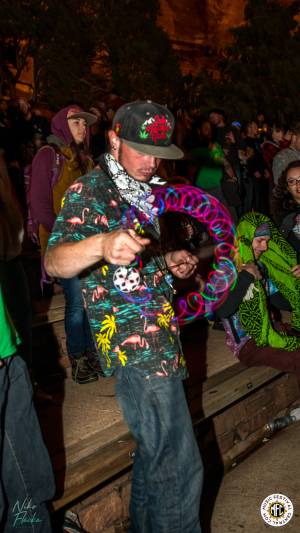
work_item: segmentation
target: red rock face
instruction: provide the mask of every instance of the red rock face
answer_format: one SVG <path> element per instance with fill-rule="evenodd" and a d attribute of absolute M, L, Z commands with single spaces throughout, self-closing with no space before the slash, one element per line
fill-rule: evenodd
<path fill-rule="evenodd" d="M 161 14 L 158 19 L 158 23 L 168 34 L 174 49 L 179 58 L 183 74 L 190 73 L 194 75 L 203 67 L 214 70 L 214 65 L 217 59 L 221 54 L 222 48 L 230 42 L 231 36 L 228 28 L 239 26 L 243 22 L 244 12 L 245 0 L 184 0 L 160 0 Z"/>

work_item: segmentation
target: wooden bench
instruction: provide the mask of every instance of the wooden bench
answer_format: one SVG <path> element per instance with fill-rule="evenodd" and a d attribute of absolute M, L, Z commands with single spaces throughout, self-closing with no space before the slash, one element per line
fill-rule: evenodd
<path fill-rule="evenodd" d="M 64 316 L 65 302 L 63 292 L 55 295 L 49 299 L 43 299 L 34 303 L 33 328 L 39 327 L 39 326 L 52 324 L 56 322 L 64 321 Z"/>
<path fill-rule="evenodd" d="M 53 502 L 53 509 L 57 510 L 73 502 L 98 486 L 123 473 L 132 463 L 132 457 L 135 447 L 135 443 L 124 421 L 120 420 L 117 424 L 103 431 L 99 428 L 99 432 L 56 455 L 52 456 L 58 487 L 64 489 L 59 498 Z M 247 369 L 238 363 L 232 367 L 209 379 L 203 383 L 203 394 L 199 404 L 199 393 L 193 397 L 191 404 L 194 424 L 197 424 L 225 409 L 234 402 L 239 400 L 281 374 L 281 372 L 267 368 L 257 368 Z"/>
<path fill-rule="evenodd" d="M 53 503 L 54 511 L 67 506 L 97 487 L 124 473 L 131 466 L 135 443 L 119 411 L 113 394 L 114 386 L 114 378 L 105 379 L 101 378 L 100 384 L 97 382 L 82 386 L 75 385 L 70 379 L 65 380 L 65 395 L 52 405 L 40 409 L 40 418 L 52 459 L 56 477 L 59 497 Z M 210 358 L 215 351 L 219 349 L 222 365 L 227 356 L 229 365 L 216 370 L 204 380 L 198 379 L 188 381 L 187 394 L 193 421 L 195 425 L 215 416 L 280 376 L 282 372 L 266 367 L 245 368 L 232 357 L 225 344 L 224 332 L 213 332 L 210 328 L 207 343 L 207 353 L 205 357 Z M 34 320 L 35 336 L 39 326 L 43 332 L 45 326 L 64 320 L 64 302 L 63 295 L 59 294 L 38 308 Z M 90 429 L 92 422 L 92 415 L 89 419 L 90 410 L 94 408 L 95 400 L 99 390 L 108 390 L 111 394 L 98 399 L 100 411 L 104 403 L 106 409 L 114 413 L 114 422 L 104 427 L 100 422 L 98 427 Z M 71 438 L 72 428 L 72 416 L 67 424 L 68 412 L 77 406 L 80 412 L 81 402 L 84 415 L 80 422 L 81 433 L 75 439 Z M 53 420 L 55 420 L 57 431 L 61 433 L 61 443 L 51 444 L 53 433 Z M 199 339 L 199 348 L 205 345 L 203 340 Z M 213 342 L 218 338 L 218 346 Z M 60 429 L 57 422 L 61 418 Z M 74 424 L 79 423 L 74 417 Z M 204 356 L 199 353 L 199 359 Z M 72 397 L 68 399 L 68 392 Z"/>

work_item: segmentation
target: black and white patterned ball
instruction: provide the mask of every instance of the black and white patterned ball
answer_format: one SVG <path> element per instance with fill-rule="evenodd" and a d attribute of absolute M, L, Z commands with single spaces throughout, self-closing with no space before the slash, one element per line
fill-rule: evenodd
<path fill-rule="evenodd" d="M 140 285 L 140 274 L 137 268 L 132 267 L 120 266 L 115 272 L 113 277 L 113 281 L 115 288 L 124 293 L 129 293 L 135 291 Z"/>

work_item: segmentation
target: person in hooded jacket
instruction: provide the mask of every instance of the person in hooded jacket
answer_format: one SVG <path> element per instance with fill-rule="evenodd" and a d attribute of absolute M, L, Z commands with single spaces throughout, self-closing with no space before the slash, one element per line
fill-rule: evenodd
<path fill-rule="evenodd" d="M 32 172 L 30 188 L 30 208 L 32 218 L 39 223 L 38 233 L 42 257 L 44 256 L 50 234 L 61 207 L 61 203 L 65 192 L 77 178 L 93 169 L 93 163 L 88 151 L 89 141 L 89 127 L 98 119 L 95 115 L 86 112 L 76 105 L 69 105 L 58 112 L 53 118 L 51 124 L 52 134 L 47 138 L 48 144 L 38 151 L 32 162 Z M 101 371 L 93 342 L 87 317 L 83 304 L 79 278 L 77 276 L 70 279 L 58 279 L 63 288 L 65 299 L 65 324 L 67 351 L 72 365 L 72 376 L 74 381 L 81 384 L 97 380 Z"/>

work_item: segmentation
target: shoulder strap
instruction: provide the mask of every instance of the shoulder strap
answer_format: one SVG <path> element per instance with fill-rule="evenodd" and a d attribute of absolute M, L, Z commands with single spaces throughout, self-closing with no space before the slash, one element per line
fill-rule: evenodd
<path fill-rule="evenodd" d="M 44 148 L 50 148 L 53 152 L 53 165 L 51 171 L 51 189 L 55 186 L 58 181 L 62 171 L 65 158 L 57 145 L 53 143 L 48 143 L 50 144 L 43 146 L 40 150 Z"/>

